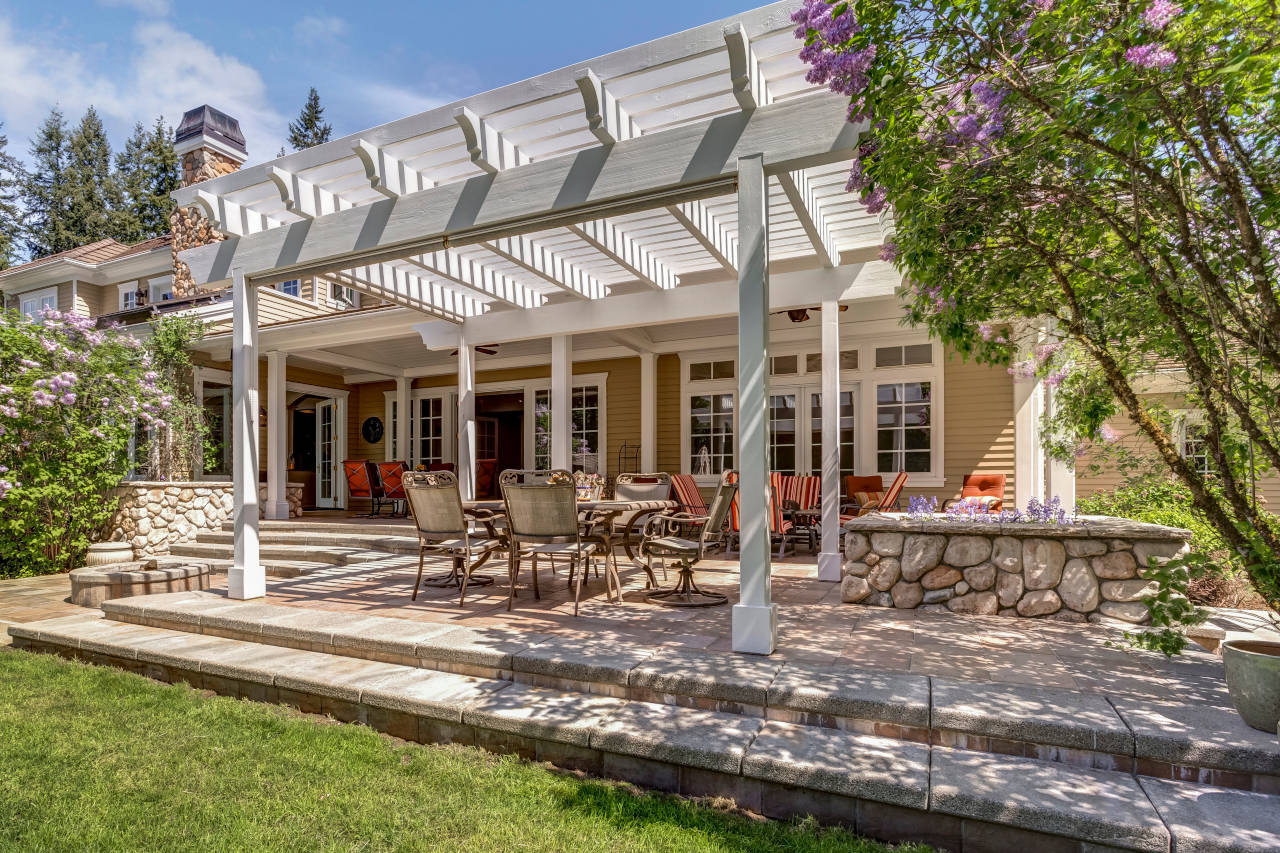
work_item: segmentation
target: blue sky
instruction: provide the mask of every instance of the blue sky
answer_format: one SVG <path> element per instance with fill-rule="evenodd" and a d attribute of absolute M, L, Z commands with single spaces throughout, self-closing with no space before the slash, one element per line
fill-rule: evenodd
<path fill-rule="evenodd" d="M 135 121 L 151 122 L 159 113 L 174 124 L 185 109 L 207 102 L 240 119 L 253 163 L 272 158 L 283 143 L 287 122 L 296 115 L 310 86 L 317 86 L 336 135 L 352 132 L 462 97 L 763 5 L 764 0 L 651 0 L 623 3 L 598 0 L 547 0 L 543 2 L 426 2 L 286 3 L 273 0 L 0 0 L 0 117 L 11 153 L 25 158 L 30 134 L 55 102 L 75 121 L 90 103 L 102 114 L 114 147 L 119 147 Z"/>

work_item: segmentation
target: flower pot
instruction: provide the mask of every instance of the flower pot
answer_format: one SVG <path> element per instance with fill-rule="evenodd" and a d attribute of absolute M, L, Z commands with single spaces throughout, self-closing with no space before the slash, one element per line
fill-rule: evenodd
<path fill-rule="evenodd" d="M 89 545 L 85 561 L 85 567 L 99 566 L 134 561 L 133 547 L 127 542 L 103 542 Z"/>
<path fill-rule="evenodd" d="M 1280 643 L 1246 640 L 1231 640 L 1223 645 L 1222 652 L 1227 684 L 1235 708 L 1245 722 L 1253 728 L 1275 733 L 1280 722 Z"/>

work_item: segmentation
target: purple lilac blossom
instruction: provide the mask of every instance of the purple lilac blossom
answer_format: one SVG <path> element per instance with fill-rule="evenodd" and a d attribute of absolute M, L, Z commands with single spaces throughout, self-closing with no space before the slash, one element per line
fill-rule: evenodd
<path fill-rule="evenodd" d="M 1148 44 L 1131 47 L 1125 53 L 1125 59 L 1131 64 L 1140 68 L 1154 69 L 1162 71 L 1166 70 L 1176 62 L 1177 57 L 1170 49 L 1154 44 Z"/>
<path fill-rule="evenodd" d="M 895 241 L 887 241 L 879 247 L 879 260 L 889 263 L 894 263 L 898 256 L 898 247 Z"/>
<path fill-rule="evenodd" d="M 1143 14 L 1144 23 L 1152 29 L 1162 30 L 1176 17 L 1184 10 L 1169 0 L 1155 0 Z"/>

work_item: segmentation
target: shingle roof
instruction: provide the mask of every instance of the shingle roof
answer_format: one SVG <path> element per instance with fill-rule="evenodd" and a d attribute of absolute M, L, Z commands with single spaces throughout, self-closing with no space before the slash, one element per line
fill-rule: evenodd
<path fill-rule="evenodd" d="M 5 276 L 39 267 L 60 260 L 73 260 L 88 264 L 98 264 L 150 251 L 168 245 L 172 242 L 172 234 L 165 234 L 131 245 L 126 245 L 109 238 L 80 246 L 0 271 Z"/>

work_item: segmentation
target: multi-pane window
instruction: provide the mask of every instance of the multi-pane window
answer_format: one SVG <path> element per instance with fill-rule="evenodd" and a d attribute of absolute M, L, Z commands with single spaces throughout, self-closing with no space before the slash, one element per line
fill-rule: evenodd
<path fill-rule="evenodd" d="M 230 476 L 231 472 L 231 389 L 228 384 L 209 381 L 204 381 L 202 393 L 202 405 L 205 430 L 202 465 L 202 471 L 205 476 L 214 475 Z"/>
<path fill-rule="evenodd" d="M 905 382 L 903 383 L 877 384 L 876 388 L 877 406 L 877 470 L 882 473 L 895 473 L 901 471 L 913 473 L 930 472 L 932 468 L 932 384 L 928 382 Z"/>
<path fill-rule="evenodd" d="M 695 475 L 717 475 L 734 467 L 734 393 L 693 394 L 690 398 L 690 448 L 689 471 Z"/>
<path fill-rule="evenodd" d="M 50 289 L 30 294 L 25 294 L 20 297 L 20 311 L 27 316 L 36 320 L 44 310 L 57 310 L 57 288 Z"/>
<path fill-rule="evenodd" d="M 734 360 L 725 360 L 694 362 L 689 365 L 689 380 L 693 381 L 731 379 L 735 377 Z"/>
<path fill-rule="evenodd" d="M 875 364 L 876 368 L 927 365 L 932 364 L 933 345 L 929 343 L 912 345 L 898 346 L 877 347 L 875 351 Z"/>
<path fill-rule="evenodd" d="M 769 399 L 769 470 L 792 474 L 797 472 L 797 445 L 799 437 L 797 422 L 797 398 L 795 393 L 772 394 Z"/>
<path fill-rule="evenodd" d="M 1209 477 L 1212 473 L 1212 461 L 1208 451 L 1206 436 L 1206 426 L 1202 423 L 1195 423 L 1187 422 L 1183 426 L 1182 455 L 1201 476 Z"/>
<path fill-rule="evenodd" d="M 855 438 L 856 426 L 854 395 L 853 391 L 842 391 L 839 396 L 838 437 L 841 476 L 853 475 L 855 471 Z M 821 395 L 813 392 L 810 396 L 811 452 L 811 471 L 816 474 L 820 474 L 822 470 L 822 416 Z"/>
<path fill-rule="evenodd" d="M 858 349 L 840 351 L 838 359 L 839 369 L 845 371 L 858 369 Z M 805 356 L 806 372 L 812 374 L 820 374 L 822 367 L 822 353 L 809 353 Z"/>
<path fill-rule="evenodd" d="M 549 470 L 551 466 L 551 402 L 549 390 L 536 390 L 534 396 L 534 470 Z"/>
<path fill-rule="evenodd" d="M 775 376 L 790 375 L 794 375 L 799 373 L 799 355 L 790 355 L 770 356 L 770 374 Z"/>
<path fill-rule="evenodd" d="M 153 304 L 172 299 L 173 295 L 172 291 L 173 279 L 173 275 L 167 275 L 162 277 L 150 280 L 149 285 L 149 300 Z"/>
<path fill-rule="evenodd" d="M 440 397 L 427 397 L 415 401 L 412 408 L 416 416 L 411 425 L 414 432 L 413 444 L 417 452 L 414 456 L 413 463 L 427 465 L 444 461 L 444 400 Z"/>
<path fill-rule="evenodd" d="M 295 297 L 301 297 L 301 284 L 299 279 L 294 279 L 281 282 L 277 285 L 277 289 L 283 294 Z"/>
<path fill-rule="evenodd" d="M 125 288 L 120 291 L 120 310 L 131 310 L 137 308 L 137 290 L 132 288 Z"/>
<path fill-rule="evenodd" d="M 601 473 L 601 454 L 600 427 L 601 419 L 599 386 L 595 385 L 573 386 L 570 402 L 570 465 L 572 470 L 590 473 Z M 552 422 L 550 390 L 541 389 L 534 392 L 534 469 L 548 470 L 551 466 Z"/>

